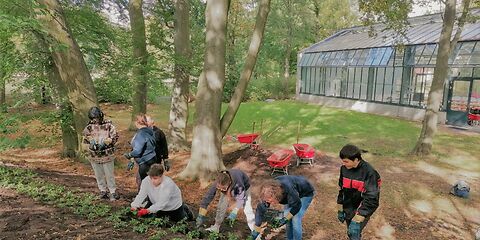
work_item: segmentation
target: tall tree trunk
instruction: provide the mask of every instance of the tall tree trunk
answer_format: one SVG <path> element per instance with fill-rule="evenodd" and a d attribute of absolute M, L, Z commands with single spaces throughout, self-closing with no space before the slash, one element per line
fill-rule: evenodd
<path fill-rule="evenodd" d="M 283 81 L 284 97 L 287 98 L 288 96 L 288 87 L 290 75 L 290 58 L 292 50 L 291 47 L 293 35 L 293 27 L 292 25 L 294 24 L 292 14 L 293 14 L 292 5 L 293 4 L 291 0 L 286 0 L 285 2 L 287 10 L 287 20 L 286 24 L 287 24 L 286 42 L 285 47 L 286 47 L 285 51 L 284 68 L 284 83 Z"/>
<path fill-rule="evenodd" d="M 206 46 L 204 60 L 204 68 L 199 80 L 195 108 L 195 123 L 193 132 L 193 136 L 191 158 L 186 168 L 180 175 L 182 177 L 199 178 L 203 186 L 218 170 L 225 168 L 222 159 L 220 123 L 221 105 L 222 93 L 225 81 L 225 62 L 226 38 L 228 7 L 228 1 L 222 0 L 208 0 L 206 8 Z"/>
<path fill-rule="evenodd" d="M 268 14 L 270 10 L 270 0 L 261 0 L 259 7 L 255 26 L 249 48 L 243 69 L 238 84 L 232 97 L 229 103 L 229 105 L 221 120 L 221 132 L 222 136 L 225 136 L 238 110 L 245 92 L 247 86 L 251 78 L 252 73 L 254 69 L 263 38 L 264 34 L 265 27 L 267 20 Z"/>
<path fill-rule="evenodd" d="M 464 5 L 462 15 L 459 20 L 456 33 L 453 40 L 451 42 L 453 30 L 455 24 L 456 10 L 456 0 L 447 0 L 445 3 L 444 19 L 440 37 L 436 64 L 433 79 L 428 98 L 426 110 L 422 128 L 419 138 L 411 154 L 420 155 L 429 155 L 432 149 L 434 136 L 435 136 L 437 131 L 438 115 L 443 95 L 444 87 L 445 82 L 448 76 L 448 59 L 460 36 L 463 28 L 470 4 L 470 0 L 464 1 Z"/>
<path fill-rule="evenodd" d="M 79 154 L 82 131 L 88 121 L 88 110 L 93 106 L 97 106 L 97 98 L 92 80 L 78 45 L 72 35 L 64 16 L 62 8 L 57 0 L 37 0 L 44 9 L 36 11 L 36 16 L 39 20 L 46 31 L 46 38 L 49 49 L 54 49 L 51 53 L 52 58 L 61 80 L 66 88 L 66 93 L 73 112 L 74 131 L 77 137 L 77 146 L 75 147 L 76 157 L 80 156 Z M 59 46 L 66 46 L 66 48 L 59 49 Z"/>
<path fill-rule="evenodd" d="M 0 112 L 6 113 L 7 112 L 6 97 L 6 79 L 4 79 L 4 74 L 5 76 L 3 69 L 0 69 Z"/>
<path fill-rule="evenodd" d="M 175 151 L 188 150 L 186 130 L 188 119 L 188 107 L 189 85 L 189 73 L 188 69 L 190 61 L 190 41 L 189 14 L 190 6 L 188 0 L 175 0 L 175 34 L 174 38 L 175 54 L 175 81 L 173 86 L 171 107 L 169 125 L 169 133 L 170 137 L 169 142 L 169 149 Z"/>
<path fill-rule="evenodd" d="M 129 11 L 131 31 L 132 35 L 133 53 L 134 64 L 133 67 L 133 76 L 135 84 L 135 89 L 132 103 L 133 107 L 132 116 L 132 121 L 130 126 L 130 130 L 135 130 L 134 125 L 135 117 L 139 114 L 146 114 L 147 82 L 147 57 L 146 42 L 145 25 L 142 7 L 144 1 L 140 0 L 129 0 Z"/>
<path fill-rule="evenodd" d="M 68 100 L 67 90 L 67 86 L 65 86 L 65 82 L 61 80 L 60 74 L 56 65 L 52 63 L 50 67 L 47 70 L 48 78 L 51 85 L 55 87 L 56 97 L 60 106 L 60 116 L 61 114 L 60 124 L 62 132 L 62 139 L 63 147 L 62 156 L 71 158 L 75 157 L 75 152 L 78 145 L 78 141 L 73 120 L 73 109 L 71 104 Z"/>

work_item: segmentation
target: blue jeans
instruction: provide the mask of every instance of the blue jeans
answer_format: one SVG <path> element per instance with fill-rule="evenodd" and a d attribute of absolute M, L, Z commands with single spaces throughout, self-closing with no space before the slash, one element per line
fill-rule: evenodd
<path fill-rule="evenodd" d="M 301 198 L 301 208 L 297 214 L 293 216 L 293 217 L 286 225 L 286 230 L 287 240 L 301 240 L 302 238 L 302 219 L 304 215 L 306 210 L 309 206 L 312 201 L 313 197 L 314 196 L 309 196 L 311 197 L 305 197 Z M 285 217 L 290 211 L 290 208 L 287 203 L 284 208 L 284 213 Z"/>

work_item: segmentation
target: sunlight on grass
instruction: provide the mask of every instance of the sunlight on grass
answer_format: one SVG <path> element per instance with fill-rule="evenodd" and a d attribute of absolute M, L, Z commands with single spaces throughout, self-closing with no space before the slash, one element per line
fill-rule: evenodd
<path fill-rule="evenodd" d="M 248 133 L 252 132 L 253 125 L 255 121 L 255 131 L 264 133 L 263 144 L 267 146 L 277 145 L 288 146 L 296 142 L 298 134 L 299 142 L 311 144 L 319 150 L 336 153 L 344 144 L 351 143 L 357 144 L 373 153 L 380 155 L 392 156 L 408 153 L 413 147 L 419 131 L 415 123 L 386 117 L 349 111 L 290 101 L 279 101 L 270 103 L 260 102 L 242 103 L 238 113 L 229 130 L 229 134 Z"/>

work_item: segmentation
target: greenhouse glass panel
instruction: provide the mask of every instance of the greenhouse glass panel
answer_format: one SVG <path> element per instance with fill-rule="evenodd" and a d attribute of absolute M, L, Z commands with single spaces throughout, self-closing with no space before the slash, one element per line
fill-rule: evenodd
<path fill-rule="evenodd" d="M 305 92 L 306 76 L 306 69 L 307 68 L 303 67 L 301 69 L 301 83 L 300 92 L 303 93 L 307 93 Z"/>
<path fill-rule="evenodd" d="M 370 51 L 370 49 L 364 49 L 361 54 L 356 65 L 360 66 L 364 66 L 367 59 L 367 57 Z"/>
<path fill-rule="evenodd" d="M 385 54 L 386 48 L 379 48 L 375 57 L 374 60 L 371 65 L 380 65 L 380 63 L 382 59 Z"/>
<path fill-rule="evenodd" d="M 429 44 L 425 46 L 422 56 L 419 59 L 417 63 L 419 65 L 428 65 L 432 56 L 433 52 L 435 51 L 436 45 L 437 44 Z"/>
<path fill-rule="evenodd" d="M 384 84 L 383 95 L 383 102 L 391 102 L 392 100 L 392 85 L 394 70 L 395 69 L 391 67 L 387 67 L 385 70 Z"/>
<path fill-rule="evenodd" d="M 402 79 L 403 69 L 400 67 L 395 67 L 394 70 L 394 75 L 392 85 L 393 85 L 392 94 L 392 103 L 394 103 L 399 104 L 400 102 L 401 95 Z"/>
<path fill-rule="evenodd" d="M 362 77 L 362 69 L 361 67 L 357 67 L 355 71 L 354 86 L 354 97 L 355 99 L 359 99 L 360 97 L 360 92 Z"/>
<path fill-rule="evenodd" d="M 474 68 L 474 70 L 473 77 L 478 78 L 480 78 L 480 68 Z"/>
<path fill-rule="evenodd" d="M 465 42 L 463 43 L 462 43 L 460 48 L 458 51 L 458 53 L 453 62 L 453 64 L 458 65 L 463 65 L 468 64 L 469 61 L 475 46 L 475 42 Z"/>
<path fill-rule="evenodd" d="M 376 58 L 378 57 L 378 53 L 379 49 L 377 48 L 371 48 L 367 56 L 365 63 L 365 65 L 372 65 L 375 59 Z"/>
<path fill-rule="evenodd" d="M 363 67 L 365 68 L 362 68 L 362 78 L 360 86 L 360 99 L 362 100 L 366 100 L 367 98 L 367 94 L 368 88 L 367 90 L 368 84 L 368 76 L 369 68 Z"/>
<path fill-rule="evenodd" d="M 385 52 L 383 57 L 380 63 L 378 64 L 383 65 L 387 65 L 388 63 L 392 63 L 391 59 L 393 56 L 393 48 L 389 47 L 387 47 L 386 49 L 385 47 Z"/>
<path fill-rule="evenodd" d="M 480 65 L 480 44 L 479 42 L 475 42 L 475 47 L 472 52 L 472 55 L 470 59 L 469 64 L 476 65 Z"/>
<path fill-rule="evenodd" d="M 425 45 L 419 45 L 415 47 L 415 59 L 414 63 L 418 64 L 421 57 L 425 48 Z"/>
<path fill-rule="evenodd" d="M 314 53 L 312 58 L 310 62 L 309 61 L 309 66 L 315 66 L 315 65 L 318 60 L 318 58 L 322 55 L 319 53 Z"/>
<path fill-rule="evenodd" d="M 383 90 L 385 78 L 385 68 L 381 67 L 382 68 L 377 68 L 376 76 L 375 81 L 374 96 L 374 100 L 379 102 L 383 101 Z"/>
<path fill-rule="evenodd" d="M 310 89 L 311 73 L 311 69 L 309 66 L 307 69 L 307 73 L 306 78 L 307 80 L 305 86 L 305 91 L 306 93 L 310 93 L 311 92 Z"/>
<path fill-rule="evenodd" d="M 307 65 L 308 66 L 312 66 L 312 64 L 315 60 L 318 55 L 317 53 L 312 53 L 314 54 L 309 54 L 312 56 L 308 59 L 310 60 L 306 63 Z"/>
<path fill-rule="evenodd" d="M 305 66 L 305 61 L 306 63 L 308 56 L 309 58 L 309 54 L 303 54 L 301 60 L 299 64 L 301 66 Z"/>
<path fill-rule="evenodd" d="M 354 90 L 354 84 L 355 72 L 355 68 L 348 68 L 348 72 L 347 87 L 347 98 L 354 98 L 353 94 Z"/>
<path fill-rule="evenodd" d="M 356 66 L 361 54 L 363 50 L 361 49 L 357 50 L 351 50 L 355 52 L 354 53 L 349 63 L 350 66 Z"/>
<path fill-rule="evenodd" d="M 459 77 L 472 77 L 473 73 L 473 68 L 457 68 L 459 69 L 458 76 Z"/>
<path fill-rule="evenodd" d="M 394 59 L 395 57 L 394 61 L 394 65 L 397 66 L 403 66 L 404 54 L 404 52 L 405 50 L 396 49 L 395 52 Z"/>

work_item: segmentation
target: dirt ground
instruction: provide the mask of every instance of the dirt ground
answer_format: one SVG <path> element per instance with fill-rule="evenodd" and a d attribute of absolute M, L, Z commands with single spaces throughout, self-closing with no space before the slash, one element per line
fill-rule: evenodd
<path fill-rule="evenodd" d="M 474 239 L 475 232 L 480 226 L 480 195 L 478 191 L 480 184 L 480 173 L 464 168 L 459 170 L 436 159 L 406 160 L 366 154 L 365 158 L 377 169 L 382 178 L 382 185 L 379 209 L 375 212 L 363 233 L 363 239 Z M 88 221 L 69 212 L 36 202 L 11 190 L 0 188 L 0 239 L 103 239 L 107 238 L 120 239 L 143 239 L 148 237 L 127 230 L 123 231 L 114 230 L 105 220 Z M 304 175 L 313 182 L 316 189 L 316 195 L 303 220 L 304 239 L 346 239 L 346 227 L 336 220 L 336 202 L 338 175 L 340 163 L 335 154 L 319 148 L 313 166 L 305 165 L 289 167 L 290 175 Z M 92 170 L 88 163 L 81 163 L 59 157 L 62 146 L 57 145 L 46 148 L 31 148 L 7 150 L 0 155 L 0 164 L 8 164 L 33 169 L 44 180 L 82 191 L 95 193 L 98 191 Z M 274 148 L 253 150 L 236 143 L 224 143 L 224 162 L 227 168 L 238 168 L 244 170 L 252 180 L 252 196 L 256 204 L 259 183 L 271 177 L 271 170 L 265 159 L 275 150 Z M 120 141 L 118 145 L 116 167 L 116 179 L 121 199 L 111 204 L 118 207 L 128 205 L 135 195 L 136 189 L 134 171 L 125 171 L 126 161 L 121 155 L 129 149 L 127 142 L 132 136 L 134 132 L 120 131 Z M 176 179 L 176 175 L 182 171 L 189 160 L 189 153 L 172 153 L 170 157 L 173 169 L 165 174 L 174 179 L 182 191 L 184 200 L 196 210 L 206 190 L 200 188 L 199 182 L 192 182 Z M 460 199 L 448 194 L 449 187 L 457 179 L 466 179 L 472 186 L 471 199 Z M 234 232 L 243 239 L 250 234 L 243 214 L 239 214 L 239 220 L 234 229 L 222 225 L 221 232 Z M 215 204 L 211 204 L 208 215 L 210 224 L 214 222 Z M 284 239 L 284 232 L 269 235 L 270 239 Z M 126 129 L 126 123 L 117 128 Z"/>

